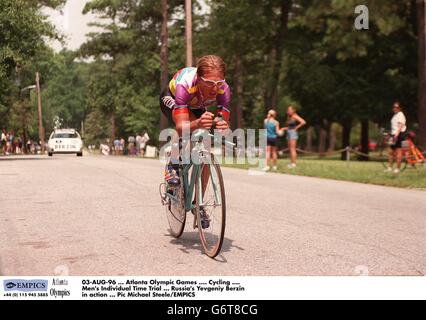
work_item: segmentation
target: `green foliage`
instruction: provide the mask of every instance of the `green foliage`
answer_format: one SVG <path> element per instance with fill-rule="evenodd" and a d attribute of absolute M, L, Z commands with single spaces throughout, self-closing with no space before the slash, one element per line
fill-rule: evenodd
<path fill-rule="evenodd" d="M 361 31 L 354 29 L 355 9 L 360 1 L 320 0 L 261 0 L 255 1 L 233 0 L 207 0 L 208 10 L 200 6 L 201 1 L 194 1 L 194 57 L 200 57 L 206 54 L 216 54 L 223 57 L 228 66 L 227 79 L 233 90 L 233 105 L 241 104 L 244 125 L 253 128 L 261 127 L 266 110 L 272 107 L 277 109 L 280 121 L 284 120 L 287 104 L 295 105 L 312 126 L 328 128 L 334 123 L 348 125 L 367 119 L 384 126 L 388 123 L 391 102 L 397 98 L 403 102 L 410 124 L 416 121 L 417 76 L 415 7 L 413 0 L 367 0 L 362 3 L 370 8 L 370 31 Z M 98 139 L 112 138 L 112 126 L 111 119 L 115 119 L 116 137 L 131 135 L 147 130 L 154 141 L 158 135 L 160 111 L 158 104 L 160 89 L 160 31 L 162 19 L 161 2 L 156 0 L 94 0 L 87 2 L 83 12 L 96 14 L 102 18 L 96 23 L 103 31 L 90 34 L 88 39 L 76 53 L 64 52 L 55 55 L 44 44 L 43 37 L 56 37 L 56 32 L 40 13 L 41 6 L 61 6 L 65 1 L 54 0 L 46 1 L 4 0 L 0 3 L 0 26 L 3 31 L 0 36 L 0 121 L 18 126 L 26 118 L 29 131 L 37 132 L 34 96 L 21 102 L 16 84 L 15 66 L 21 66 L 19 79 L 22 87 L 33 84 L 36 70 L 42 74 L 43 103 L 46 129 L 51 130 L 54 115 L 62 118 L 65 125 L 79 128 L 82 121 L 86 124 L 86 138 L 94 142 Z M 169 0 L 169 77 L 185 64 L 185 32 L 183 0 Z M 287 30 L 282 30 L 282 3 L 291 3 Z M 275 88 L 278 93 L 278 106 L 269 105 L 271 93 Z M 91 62 L 77 62 L 76 57 L 84 58 Z M 237 84 L 241 84 L 241 93 L 236 95 Z M 280 46 L 284 53 L 279 56 Z"/>
<path fill-rule="evenodd" d="M 62 123 L 63 127 L 75 128 L 81 130 L 81 122 L 84 121 L 87 114 L 86 93 L 85 89 L 86 85 L 88 69 L 87 65 L 83 63 L 79 63 L 75 62 L 75 54 L 65 51 L 60 54 L 55 55 L 50 61 L 48 80 L 42 96 L 43 100 L 44 118 L 45 122 L 46 132 L 53 130 L 54 125 L 53 121 L 56 116 L 62 119 Z"/>

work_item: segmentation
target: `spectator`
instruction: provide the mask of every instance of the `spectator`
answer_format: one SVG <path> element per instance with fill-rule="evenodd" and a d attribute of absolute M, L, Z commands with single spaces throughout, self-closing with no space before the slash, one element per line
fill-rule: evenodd
<path fill-rule="evenodd" d="M 120 148 L 121 144 L 119 139 L 117 138 L 116 138 L 113 143 L 113 147 L 114 155 L 120 155 Z"/>
<path fill-rule="evenodd" d="M 121 138 L 120 141 L 120 155 L 123 155 L 125 146 L 125 142 L 124 138 Z"/>
<path fill-rule="evenodd" d="M 391 120 L 391 138 L 393 143 L 390 150 L 389 155 L 389 160 L 388 167 L 384 172 L 392 172 L 396 174 L 400 172 L 401 165 L 403 152 L 402 151 L 402 142 L 405 141 L 407 128 L 406 123 L 406 118 L 402 110 L 402 105 L 398 102 L 393 103 L 393 112 L 394 114 Z M 394 170 L 393 168 L 396 157 L 396 162 L 397 166 Z"/>
<path fill-rule="evenodd" d="M 129 155 L 135 155 L 135 142 L 136 140 L 134 136 L 129 136 L 128 139 L 128 149 Z"/>
<path fill-rule="evenodd" d="M 288 146 L 290 154 L 291 162 L 288 166 L 288 168 L 292 169 L 296 168 L 297 154 L 297 142 L 299 137 L 298 130 L 305 125 L 306 125 L 306 121 L 297 114 L 296 110 L 293 106 L 289 106 L 287 110 L 287 118 L 286 127 L 282 130 L 287 130 L 287 134 Z"/>
<path fill-rule="evenodd" d="M 32 153 L 31 148 L 31 141 L 30 138 L 27 142 L 27 152 L 31 154 Z"/>
<path fill-rule="evenodd" d="M 7 149 L 7 137 L 6 130 L 4 129 L 2 129 L 1 134 L 0 143 L 0 147 L 3 155 L 6 155 Z"/>
<path fill-rule="evenodd" d="M 146 146 L 150 138 L 147 132 L 145 131 L 142 137 L 140 145 L 140 154 L 143 158 L 144 157 L 146 149 Z"/>
<path fill-rule="evenodd" d="M 277 169 L 277 139 L 280 134 L 280 123 L 276 120 L 277 114 L 275 110 L 270 110 L 267 115 L 267 117 L 264 121 L 264 126 L 267 131 L 267 139 L 266 160 L 266 164 L 265 171 L 270 171 L 269 161 L 272 159 L 273 170 L 276 171 Z"/>
<path fill-rule="evenodd" d="M 9 133 L 9 140 L 8 138 L 9 146 L 9 151 L 8 149 L 9 154 L 13 154 L 14 152 L 14 132 L 12 129 Z"/>
<path fill-rule="evenodd" d="M 102 155 L 107 156 L 110 154 L 110 148 L 108 144 L 108 142 L 106 143 L 101 143 L 100 146 L 100 150 Z"/>
<path fill-rule="evenodd" d="M 142 138 L 143 137 L 139 134 L 137 134 L 136 139 L 136 154 L 139 155 L 140 153 L 140 151 L 141 147 L 140 149 Z"/>

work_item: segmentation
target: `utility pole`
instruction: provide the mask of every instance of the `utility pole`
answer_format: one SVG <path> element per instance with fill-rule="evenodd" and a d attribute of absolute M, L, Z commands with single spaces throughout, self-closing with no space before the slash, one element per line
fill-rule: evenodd
<path fill-rule="evenodd" d="M 426 149 L 426 82 L 426 0 L 417 0 L 417 9 L 418 31 L 418 70 L 419 74 L 418 95 L 419 104 L 418 117 L 420 128 L 420 144 L 423 149 Z"/>
<path fill-rule="evenodd" d="M 168 58 L 168 0 L 162 0 L 162 14 L 161 37 L 161 49 L 160 53 L 161 67 L 161 92 L 163 93 L 167 88 L 169 83 Z M 160 131 L 166 128 L 170 125 L 166 117 L 165 117 L 161 111 L 160 116 Z"/>
<path fill-rule="evenodd" d="M 185 5 L 186 25 L 186 66 L 190 68 L 193 64 L 192 47 L 192 0 L 185 0 Z"/>
<path fill-rule="evenodd" d="M 36 74 L 36 84 L 38 99 L 38 107 L 39 127 L 39 138 L 40 140 L 42 153 L 44 154 L 45 150 L 45 140 L 43 124 L 42 119 L 42 108 L 41 99 L 40 80 L 40 75 L 38 71 Z"/>

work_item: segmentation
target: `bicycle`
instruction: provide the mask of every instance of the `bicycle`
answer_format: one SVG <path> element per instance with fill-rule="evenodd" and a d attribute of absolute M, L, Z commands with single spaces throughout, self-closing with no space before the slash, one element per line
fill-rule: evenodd
<path fill-rule="evenodd" d="M 413 138 L 411 134 L 408 134 L 402 143 L 402 158 L 401 167 L 400 171 L 402 172 L 406 170 L 408 166 L 410 166 L 415 169 L 417 165 L 424 165 L 426 162 L 425 156 L 415 144 Z M 382 129 L 382 133 L 384 137 L 384 141 L 382 143 L 382 149 L 380 153 L 382 157 L 382 163 L 385 168 L 387 168 L 389 164 L 388 163 L 389 157 L 383 157 L 383 153 L 389 154 L 389 150 L 394 143 L 395 143 L 393 135 L 386 131 Z M 393 161 L 396 162 L 396 159 Z"/>
<path fill-rule="evenodd" d="M 203 139 L 204 133 L 200 132 L 194 133 L 191 140 L 195 140 L 194 147 L 191 146 L 191 156 L 195 155 L 197 161 L 193 161 L 193 156 L 189 164 L 184 164 L 181 156 L 179 158 L 179 173 L 181 184 L 177 187 L 169 187 L 166 182 L 160 184 L 160 193 L 162 205 L 166 207 L 166 213 L 171 235 L 177 239 L 182 236 L 185 226 L 188 211 L 194 214 L 193 229 L 198 228 L 199 237 L 205 254 L 211 258 L 215 258 L 220 253 L 224 238 L 226 222 L 226 205 L 225 190 L 222 173 L 218 162 L 214 154 L 207 150 L 204 145 Z M 179 139 L 179 154 L 181 155 L 182 148 L 185 143 L 182 139 Z M 224 142 L 233 145 L 233 143 L 226 141 Z M 207 225 L 203 224 L 207 218 Z M 211 134 L 208 134 L 209 137 L 215 137 Z"/>

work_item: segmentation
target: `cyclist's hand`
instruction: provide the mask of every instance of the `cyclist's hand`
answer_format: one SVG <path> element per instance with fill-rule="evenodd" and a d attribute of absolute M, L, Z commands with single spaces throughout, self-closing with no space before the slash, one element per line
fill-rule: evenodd
<path fill-rule="evenodd" d="M 216 119 L 215 117 L 215 129 L 222 130 L 230 129 L 229 128 L 228 122 L 222 119 L 217 117 Z"/>
<path fill-rule="evenodd" d="M 199 119 L 199 127 L 208 130 L 212 128 L 214 116 L 211 112 L 206 112 L 202 114 L 202 115 Z"/>

